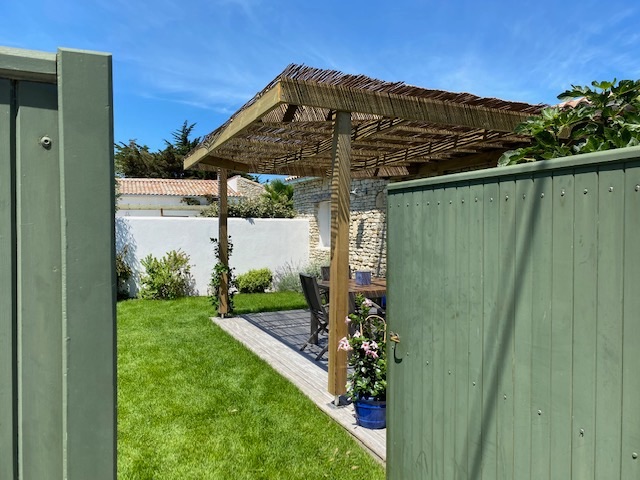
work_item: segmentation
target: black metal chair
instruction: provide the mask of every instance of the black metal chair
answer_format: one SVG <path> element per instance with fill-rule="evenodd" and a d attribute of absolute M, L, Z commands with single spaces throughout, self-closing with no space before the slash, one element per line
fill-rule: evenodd
<path fill-rule="evenodd" d="M 300 349 L 302 352 L 310 343 L 317 344 L 318 335 L 323 332 L 327 332 L 329 321 L 329 315 L 325 307 L 322 303 L 319 289 L 317 281 L 315 277 L 304 273 L 299 274 L 303 292 L 308 306 L 311 313 L 311 334 L 309 338 Z M 327 344 L 316 357 L 317 361 L 328 351 L 328 341 Z"/>

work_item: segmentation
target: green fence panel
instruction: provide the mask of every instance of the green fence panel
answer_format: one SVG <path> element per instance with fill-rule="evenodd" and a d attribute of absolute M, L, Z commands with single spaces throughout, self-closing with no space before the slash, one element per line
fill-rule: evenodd
<path fill-rule="evenodd" d="M 569 479 L 596 478 L 619 479 L 639 478 L 640 416 L 636 409 L 640 391 L 637 369 L 640 364 L 640 301 L 637 293 L 640 277 L 640 148 L 631 148 L 529 165 L 399 183 L 389 186 L 388 301 L 389 329 L 400 334 L 401 344 L 390 346 L 388 445 L 388 479 Z"/>
<path fill-rule="evenodd" d="M 114 209 L 111 59 L 108 55 L 62 49 L 55 54 L 0 48 L 0 459 L 0 479 L 24 478 L 69 479 L 114 479 L 116 475 Z"/>
<path fill-rule="evenodd" d="M 0 478 L 12 479 L 16 476 L 17 462 L 17 426 L 15 397 L 16 393 L 16 367 L 14 354 L 15 348 L 16 325 L 15 210 L 15 165 L 13 160 L 14 154 L 14 91 L 12 82 L 6 79 L 0 79 L 0 288 L 2 292 L 0 296 L 0 413 L 0 450 L 3 460 L 0 464 Z"/>

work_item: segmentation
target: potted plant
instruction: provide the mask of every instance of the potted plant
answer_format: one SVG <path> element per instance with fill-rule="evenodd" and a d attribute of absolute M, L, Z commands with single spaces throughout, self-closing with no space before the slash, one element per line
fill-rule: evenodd
<path fill-rule="evenodd" d="M 349 366 L 352 367 L 348 377 L 347 390 L 354 404 L 357 424 L 367 428 L 386 428 L 386 390 L 387 386 L 386 323 L 382 317 L 372 312 L 373 302 L 361 295 L 356 295 L 356 312 L 349 315 L 346 320 L 352 327 L 353 334 L 341 339 L 337 349 L 349 352 Z"/>

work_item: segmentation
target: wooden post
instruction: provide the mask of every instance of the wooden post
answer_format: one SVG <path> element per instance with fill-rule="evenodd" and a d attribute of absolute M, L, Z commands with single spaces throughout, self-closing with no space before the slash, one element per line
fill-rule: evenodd
<path fill-rule="evenodd" d="M 227 222 L 228 214 L 227 191 L 227 169 L 219 169 L 218 174 L 219 206 L 219 235 L 220 261 L 223 265 L 228 267 L 228 235 Z M 222 276 L 219 294 L 220 299 L 218 312 L 222 318 L 229 313 L 229 292 L 228 275 L 225 271 Z"/>
<path fill-rule="evenodd" d="M 349 266 L 350 189 L 351 180 L 350 175 L 351 143 L 351 112 L 338 111 L 336 118 L 333 141 L 333 156 L 331 206 L 332 219 L 331 224 L 331 246 L 330 277 L 329 340 L 328 389 L 333 395 L 338 396 L 346 392 L 347 369 L 347 356 L 345 351 L 338 351 L 337 347 L 340 339 L 347 335 L 347 325 L 344 320 L 348 313 L 349 297 L 348 288 Z"/>

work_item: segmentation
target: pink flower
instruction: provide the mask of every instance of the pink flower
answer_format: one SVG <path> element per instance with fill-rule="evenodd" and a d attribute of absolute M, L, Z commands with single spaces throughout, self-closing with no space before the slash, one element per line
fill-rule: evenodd
<path fill-rule="evenodd" d="M 376 350 L 378 349 L 378 345 L 377 342 L 373 341 L 371 341 L 370 346 L 370 347 L 372 350 Z"/>
<path fill-rule="evenodd" d="M 363 302 L 363 304 L 367 307 L 371 307 L 373 306 L 373 302 L 370 299 L 366 298 L 365 298 Z"/>
<path fill-rule="evenodd" d="M 370 342 L 368 341 L 364 341 L 362 344 L 362 348 L 365 352 L 369 352 L 370 348 Z"/>
<path fill-rule="evenodd" d="M 352 350 L 352 348 L 349 343 L 349 341 L 346 336 L 339 340 L 338 350 L 341 350 L 348 351 Z"/>
<path fill-rule="evenodd" d="M 349 325 L 351 321 L 350 317 L 348 316 L 346 316 L 345 319 L 345 324 Z"/>
<path fill-rule="evenodd" d="M 370 350 L 372 349 L 366 351 L 365 355 L 369 355 L 370 356 L 374 359 L 380 358 L 379 357 L 378 353 L 374 350 Z"/>

